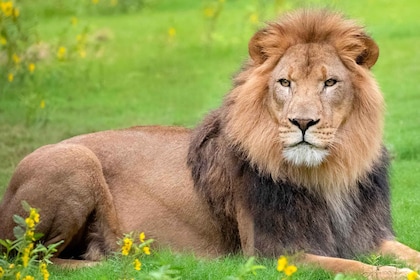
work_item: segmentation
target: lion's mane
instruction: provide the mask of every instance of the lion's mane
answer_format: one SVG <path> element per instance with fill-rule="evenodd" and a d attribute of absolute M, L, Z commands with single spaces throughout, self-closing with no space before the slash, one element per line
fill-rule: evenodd
<path fill-rule="evenodd" d="M 304 10 L 283 16 L 280 21 L 271 23 L 265 28 L 256 33 L 249 43 L 250 58 L 235 78 L 233 89 L 227 94 L 221 107 L 211 112 L 193 132 L 188 158 L 196 188 L 212 208 L 216 218 L 220 223 L 221 230 L 231 237 L 226 242 L 239 248 L 236 216 L 241 207 L 246 207 L 259 222 L 255 223 L 256 232 L 260 237 L 260 244 L 255 244 L 255 248 L 267 256 L 285 248 L 292 250 L 304 249 L 323 255 L 348 256 L 375 246 L 380 237 L 391 236 L 392 232 L 388 205 L 387 156 L 382 146 L 383 108 L 383 97 L 369 70 L 378 58 L 378 49 L 376 45 L 359 25 L 339 14 L 323 10 L 311 11 Z M 289 47 L 308 43 L 328 44 L 334 47 L 349 73 L 356 92 L 351 112 L 340 132 L 327 160 L 317 167 L 294 166 L 283 160 L 281 143 L 278 139 L 278 128 L 270 113 L 267 97 L 269 79 L 274 68 Z M 369 228 L 376 225 L 382 228 L 371 232 L 355 233 L 349 224 L 356 218 L 362 223 L 369 224 Z M 336 245 L 347 238 L 346 234 L 354 234 L 354 240 L 343 247 Z M 306 231 L 296 225 L 300 223 L 307 228 L 311 227 L 308 239 L 302 235 Z M 333 228 L 327 224 L 332 221 L 342 225 Z M 364 211 L 368 217 L 363 218 L 360 211 Z M 316 244 L 330 244 L 326 248 Z M 281 240 L 274 236 L 284 236 Z M 323 216 L 332 218 L 328 221 Z M 374 189 L 371 185 L 380 186 Z"/>

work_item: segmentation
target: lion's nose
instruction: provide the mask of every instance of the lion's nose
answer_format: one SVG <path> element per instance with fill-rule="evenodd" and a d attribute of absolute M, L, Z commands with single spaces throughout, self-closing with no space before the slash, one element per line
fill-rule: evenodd
<path fill-rule="evenodd" d="M 315 120 L 311 119 L 306 119 L 294 118 L 288 120 L 294 125 L 298 127 L 302 132 L 303 133 L 311 126 L 316 125 L 320 120 L 321 119 Z"/>

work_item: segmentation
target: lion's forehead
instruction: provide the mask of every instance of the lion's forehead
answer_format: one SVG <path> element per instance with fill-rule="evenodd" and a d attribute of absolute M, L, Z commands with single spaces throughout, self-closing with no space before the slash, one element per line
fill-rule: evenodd
<path fill-rule="evenodd" d="M 332 45 L 315 43 L 309 43 L 307 44 L 300 44 L 293 46 L 288 49 L 280 60 L 274 72 L 275 76 L 283 76 L 291 80 L 309 79 L 324 80 L 328 79 L 333 75 L 343 75 L 346 69 Z"/>

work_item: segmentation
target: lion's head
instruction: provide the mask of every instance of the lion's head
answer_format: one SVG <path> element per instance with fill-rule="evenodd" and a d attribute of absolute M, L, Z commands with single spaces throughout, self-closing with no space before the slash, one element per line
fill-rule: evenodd
<path fill-rule="evenodd" d="M 376 63 L 379 52 L 378 47 L 359 25 L 352 21 L 343 18 L 340 14 L 322 10 L 309 12 L 304 10 L 284 16 L 280 21 L 272 23 L 255 34 L 249 44 L 250 59 L 242 71 L 237 75 L 234 88 L 227 96 L 222 107 L 224 112 L 224 132 L 231 143 L 240 149 L 250 163 L 262 174 L 271 176 L 275 180 L 282 180 L 286 178 L 296 184 L 327 193 L 341 195 L 343 191 L 348 191 L 370 171 L 374 163 L 380 158 L 382 144 L 383 98 L 369 69 Z"/>

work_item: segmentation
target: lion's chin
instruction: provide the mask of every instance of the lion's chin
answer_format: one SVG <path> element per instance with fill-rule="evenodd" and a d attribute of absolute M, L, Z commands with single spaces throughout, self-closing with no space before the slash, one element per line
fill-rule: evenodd
<path fill-rule="evenodd" d="M 285 148 L 284 147 L 283 153 L 284 159 L 288 162 L 296 166 L 300 166 L 315 167 L 321 164 L 329 154 L 328 150 L 316 147 L 312 145 L 308 144 L 301 144 Z"/>

